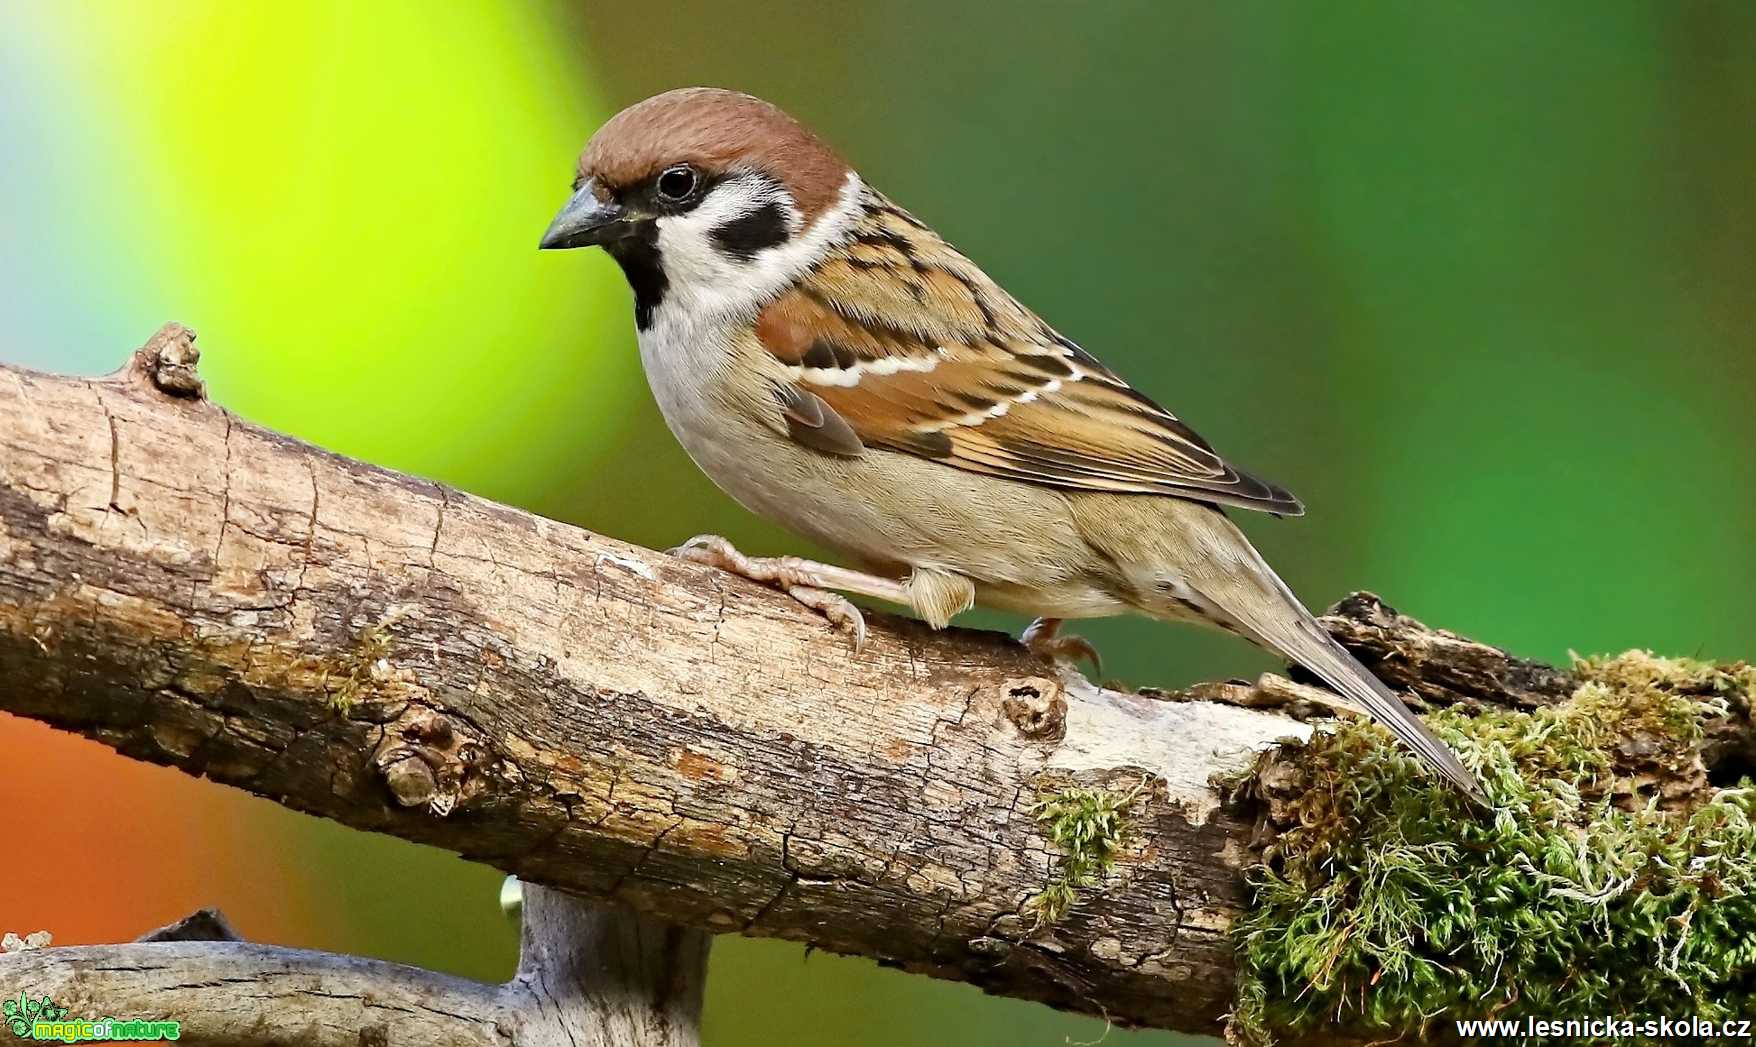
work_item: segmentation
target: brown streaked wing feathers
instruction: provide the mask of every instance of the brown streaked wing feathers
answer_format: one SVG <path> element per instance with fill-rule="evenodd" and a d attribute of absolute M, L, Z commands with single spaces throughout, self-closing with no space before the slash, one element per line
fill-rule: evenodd
<path fill-rule="evenodd" d="M 814 394 L 795 385 L 776 386 L 775 397 L 780 406 L 791 438 L 797 442 L 824 452 L 851 458 L 864 452 L 864 447 L 859 437 L 843 418 Z"/>
<path fill-rule="evenodd" d="M 847 430 L 831 453 L 848 454 L 847 446 L 877 447 L 919 455 L 970 471 L 1071 490 L 1176 495 L 1288 515 L 1304 511 L 1295 496 L 1233 468 L 1199 435 L 1044 324 L 940 238 L 875 193 L 868 194 L 866 213 L 850 240 L 760 314 L 757 337 L 778 359 L 801 370 L 793 389 L 811 400 L 782 406 L 795 439 L 818 448 L 837 421 Z M 849 366 L 859 372 L 857 383 L 845 384 Z"/>

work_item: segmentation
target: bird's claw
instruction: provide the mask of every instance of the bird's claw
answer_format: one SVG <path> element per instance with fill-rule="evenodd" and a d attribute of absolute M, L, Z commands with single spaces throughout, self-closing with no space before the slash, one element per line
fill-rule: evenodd
<path fill-rule="evenodd" d="M 717 568 L 757 582 L 779 588 L 801 604 L 822 614 L 832 625 L 850 633 L 855 654 L 862 652 L 866 642 L 866 629 L 863 617 L 857 606 L 840 594 L 813 584 L 815 579 L 801 558 L 787 556 L 767 558 L 751 557 L 741 552 L 724 537 L 717 535 L 699 535 L 668 551 L 671 556 Z"/>
<path fill-rule="evenodd" d="M 705 534 L 695 536 L 680 545 L 667 550 L 668 555 L 693 562 L 715 567 L 742 575 L 748 576 L 747 568 L 750 561 L 725 538 L 718 535 Z"/>
<path fill-rule="evenodd" d="M 1062 619 L 1040 618 L 1031 623 L 1021 637 L 1021 642 L 1036 656 L 1055 662 L 1064 661 L 1075 663 L 1081 660 L 1089 661 L 1096 673 L 1102 673 L 1101 657 L 1093 645 L 1081 635 L 1059 635 Z"/>
<path fill-rule="evenodd" d="M 866 628 L 862 614 L 856 605 L 842 595 L 829 590 L 803 585 L 785 586 L 787 593 L 800 603 L 821 613 L 832 625 L 849 633 L 855 654 L 862 653 L 866 643 Z"/>

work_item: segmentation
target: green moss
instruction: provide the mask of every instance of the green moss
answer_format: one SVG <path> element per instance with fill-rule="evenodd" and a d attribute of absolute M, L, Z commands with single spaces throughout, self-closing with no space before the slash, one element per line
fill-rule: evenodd
<path fill-rule="evenodd" d="M 1056 924 L 1077 901 L 1079 890 L 1097 885 L 1112 868 L 1130 833 L 1128 812 L 1141 787 L 1124 794 L 1101 788 L 1070 787 L 1043 796 L 1030 810 L 1050 840 L 1062 853 L 1057 869 L 1043 891 L 1027 902 L 1027 910 L 1035 912 L 1039 926 Z"/>
<path fill-rule="evenodd" d="M 1756 795 L 1747 779 L 1731 790 L 1711 786 L 1699 756 L 1705 722 L 1733 708 L 1746 711 L 1756 687 L 1756 670 L 1658 658 L 1639 652 L 1576 666 L 1582 684 L 1568 702 L 1535 712 L 1437 713 L 1428 721 L 1480 775 L 1497 809 L 1480 812 L 1420 769 L 1375 726 L 1355 722 L 1264 756 L 1241 788 L 1265 804 L 1276 835 L 1250 877 L 1255 904 L 1237 928 L 1240 983 L 1230 1033 L 1242 1042 L 1267 1043 L 1277 1033 L 1340 1024 L 1387 1036 L 1451 1030 L 1451 1019 L 1478 1017 L 1747 1017 L 1756 1014 Z"/>
<path fill-rule="evenodd" d="M 323 684 L 331 708 L 345 716 L 358 701 L 370 694 L 379 675 L 385 671 L 384 662 L 390 652 L 392 640 L 390 629 L 399 616 L 394 613 L 361 631 L 352 647 L 341 660 L 335 672 L 325 672 Z"/>

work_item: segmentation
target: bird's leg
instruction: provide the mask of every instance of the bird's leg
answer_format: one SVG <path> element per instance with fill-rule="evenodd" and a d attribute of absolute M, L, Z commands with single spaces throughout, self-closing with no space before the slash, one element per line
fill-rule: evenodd
<path fill-rule="evenodd" d="M 914 567 L 905 585 L 908 605 L 933 629 L 943 629 L 954 616 L 973 607 L 976 591 L 975 583 L 965 576 L 939 568 Z"/>
<path fill-rule="evenodd" d="M 724 570 L 783 590 L 799 602 L 823 614 L 834 625 L 850 632 L 856 653 L 863 649 L 866 638 L 864 619 L 858 608 L 835 590 L 855 593 L 909 606 L 911 594 L 902 582 L 793 556 L 765 558 L 750 557 L 737 550 L 726 538 L 716 535 L 699 535 L 670 551 L 671 555 Z"/>
<path fill-rule="evenodd" d="M 1102 673 L 1101 658 L 1093 645 L 1081 636 L 1061 636 L 1059 632 L 1064 619 L 1044 617 L 1031 622 L 1022 635 L 1021 642 L 1035 655 L 1054 661 L 1064 660 L 1075 662 L 1082 658 L 1089 660 L 1095 672 Z"/>

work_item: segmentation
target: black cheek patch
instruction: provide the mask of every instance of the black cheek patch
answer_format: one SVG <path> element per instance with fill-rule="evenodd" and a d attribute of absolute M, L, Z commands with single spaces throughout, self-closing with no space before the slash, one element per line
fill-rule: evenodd
<path fill-rule="evenodd" d="M 783 243 L 789 235 L 785 212 L 778 203 L 769 202 L 749 213 L 712 230 L 711 237 L 722 252 L 748 262 L 760 251 Z"/>

